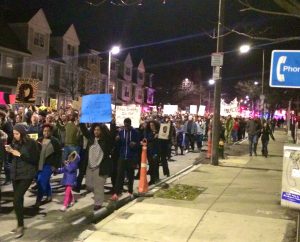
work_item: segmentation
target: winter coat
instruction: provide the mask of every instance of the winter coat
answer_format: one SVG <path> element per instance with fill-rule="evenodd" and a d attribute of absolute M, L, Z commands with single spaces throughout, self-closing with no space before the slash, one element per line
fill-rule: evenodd
<path fill-rule="evenodd" d="M 191 130 L 191 134 L 194 134 L 194 136 L 197 132 L 197 126 L 195 122 L 193 120 Z M 190 121 L 186 121 L 184 125 L 184 133 L 188 133 L 188 122 Z"/>
<path fill-rule="evenodd" d="M 249 135 L 257 135 L 259 132 L 259 127 L 257 123 L 253 120 L 249 120 L 247 124 L 246 129 Z"/>
<path fill-rule="evenodd" d="M 44 162 L 44 164 L 47 164 L 53 167 L 58 168 L 60 166 L 62 158 L 62 152 L 60 143 L 58 139 L 53 136 L 51 138 L 50 136 L 50 141 L 53 147 L 54 151 L 54 152 L 47 157 L 46 158 Z M 43 138 L 40 138 L 39 141 L 42 142 Z"/>
<path fill-rule="evenodd" d="M 264 127 L 262 128 L 261 137 L 262 142 L 267 141 L 269 141 L 269 137 L 270 135 L 273 140 L 275 140 L 275 139 L 273 135 L 270 127 L 268 126 L 266 127 Z"/>
<path fill-rule="evenodd" d="M 40 149 L 37 143 L 37 142 L 32 139 L 28 138 L 27 142 L 22 144 L 18 143 L 14 143 L 12 144 L 12 148 L 17 150 L 21 153 L 21 157 L 13 156 L 11 168 L 11 177 L 13 180 L 32 179 L 35 177 L 37 170 L 39 159 L 40 153 Z"/>
<path fill-rule="evenodd" d="M 110 155 L 111 155 L 112 148 L 112 144 L 103 139 L 99 139 L 99 141 L 98 142 L 104 154 L 101 162 L 99 168 L 99 175 L 102 176 L 109 176 L 112 170 L 112 163 Z M 87 147 L 86 149 L 86 153 L 84 157 L 84 163 L 88 165 L 89 153 L 90 147 L 94 144 L 95 138 L 94 134 L 90 131 L 87 128 L 85 124 L 81 123 L 79 125 L 82 133 L 85 138 L 88 139 Z"/>
<path fill-rule="evenodd" d="M 147 144 L 147 152 L 148 156 L 153 157 L 153 156 L 157 156 L 159 151 L 159 139 L 157 138 L 155 138 L 155 133 L 154 135 L 152 131 L 148 131 L 146 134 Z"/>
<path fill-rule="evenodd" d="M 67 185 L 72 186 L 76 186 L 77 174 L 78 165 L 80 160 L 80 157 L 75 151 L 73 152 L 68 156 L 72 155 L 72 153 L 76 153 L 75 157 L 71 160 L 68 161 L 70 162 L 63 167 L 58 169 L 57 173 L 59 174 L 64 173 L 62 181 L 61 179 L 61 184 L 65 186 Z"/>
<path fill-rule="evenodd" d="M 34 133 L 38 134 L 38 137 L 42 137 L 43 134 L 42 127 L 40 124 L 38 124 L 34 126 L 33 125 L 29 125 L 27 132 L 27 134 L 36 134 Z"/>
<path fill-rule="evenodd" d="M 119 133 L 119 135 L 120 139 L 118 143 L 120 150 L 120 159 L 129 160 L 135 161 L 138 157 L 137 158 L 138 152 L 139 139 L 139 135 L 138 133 L 135 129 L 131 127 L 129 130 L 122 129 Z M 134 142 L 136 143 L 135 147 L 130 147 L 130 143 L 132 142 Z"/>

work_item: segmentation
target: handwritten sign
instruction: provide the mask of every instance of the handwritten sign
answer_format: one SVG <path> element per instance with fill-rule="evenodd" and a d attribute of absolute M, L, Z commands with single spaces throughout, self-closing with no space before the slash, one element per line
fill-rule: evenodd
<path fill-rule="evenodd" d="M 119 126 L 124 126 L 124 122 L 123 124 L 125 118 L 130 118 L 132 122 L 132 126 L 135 128 L 138 128 L 140 124 L 141 110 L 142 109 L 138 106 L 132 105 L 128 106 L 116 106 L 116 125 Z"/>
<path fill-rule="evenodd" d="M 197 114 L 197 105 L 190 105 L 190 114 Z"/>
<path fill-rule="evenodd" d="M 171 115 L 176 114 L 176 113 L 178 110 L 178 105 L 164 105 L 163 112 L 165 115 Z"/>
<path fill-rule="evenodd" d="M 205 115 L 205 111 L 206 107 L 207 106 L 201 105 L 199 107 L 198 115 L 203 116 Z"/>
<path fill-rule="evenodd" d="M 112 118 L 111 99 L 111 94 L 90 94 L 92 95 L 87 95 L 82 97 L 81 117 L 80 120 L 81 123 L 105 123 L 110 122 Z"/>

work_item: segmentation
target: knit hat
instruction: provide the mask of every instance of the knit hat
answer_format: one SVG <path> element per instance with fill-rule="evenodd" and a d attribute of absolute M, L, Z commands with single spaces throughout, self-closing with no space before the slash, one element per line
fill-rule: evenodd
<path fill-rule="evenodd" d="M 25 136 L 27 133 L 26 127 L 23 125 L 21 124 L 17 124 L 12 128 L 17 131 L 22 135 Z"/>

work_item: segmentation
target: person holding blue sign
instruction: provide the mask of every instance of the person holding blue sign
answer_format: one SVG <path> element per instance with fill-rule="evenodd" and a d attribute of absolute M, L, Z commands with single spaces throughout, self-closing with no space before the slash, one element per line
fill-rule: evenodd
<path fill-rule="evenodd" d="M 104 186 L 107 178 L 110 174 L 112 165 L 111 158 L 112 145 L 113 143 L 111 137 L 110 132 L 105 124 L 101 124 L 97 123 L 93 124 L 89 132 L 85 124 L 80 123 L 80 128 L 83 135 L 88 141 L 86 151 L 84 158 L 88 160 L 83 163 L 87 164 L 86 175 L 86 188 L 94 193 L 94 211 L 101 210 L 104 199 Z"/>

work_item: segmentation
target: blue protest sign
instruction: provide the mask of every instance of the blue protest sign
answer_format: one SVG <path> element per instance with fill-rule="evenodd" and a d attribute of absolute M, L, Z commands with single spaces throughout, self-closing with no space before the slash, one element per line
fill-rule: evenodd
<path fill-rule="evenodd" d="M 270 87 L 289 88 L 300 88 L 300 50 L 274 50 L 272 53 L 271 67 L 270 74 Z"/>
<path fill-rule="evenodd" d="M 81 112 L 80 123 L 106 123 L 111 121 L 112 119 L 111 99 L 111 95 L 109 94 L 94 94 L 90 95 L 87 95 L 82 97 L 82 103 Z"/>

